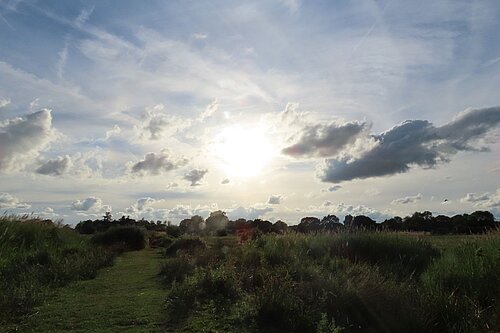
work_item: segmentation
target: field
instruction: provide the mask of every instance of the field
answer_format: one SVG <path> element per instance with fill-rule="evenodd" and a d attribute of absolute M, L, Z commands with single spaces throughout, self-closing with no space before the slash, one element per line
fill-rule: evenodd
<path fill-rule="evenodd" d="M 500 332 L 500 234 L 431 236 L 417 233 L 368 232 L 364 231 L 308 234 L 294 233 L 260 235 L 240 246 L 235 236 L 181 236 L 174 238 L 162 233 L 141 231 L 137 228 L 115 227 L 94 236 L 80 235 L 71 229 L 36 219 L 4 218 L 0 222 L 0 272 L 1 276 L 0 331 L 47 332 L 346 332 Z M 148 238 L 157 247 L 151 248 L 144 243 Z"/>
<path fill-rule="evenodd" d="M 227 247 L 227 240 L 219 244 L 212 239 L 209 248 L 187 246 L 185 251 L 179 250 L 164 263 L 162 273 L 165 282 L 169 287 L 166 310 L 168 331 L 185 332 L 451 332 L 495 332 L 500 328 L 498 299 L 500 295 L 500 238 L 496 233 L 485 236 L 427 236 L 421 235 L 362 232 L 351 233 L 307 235 L 295 234 L 263 236 L 243 246 Z"/>

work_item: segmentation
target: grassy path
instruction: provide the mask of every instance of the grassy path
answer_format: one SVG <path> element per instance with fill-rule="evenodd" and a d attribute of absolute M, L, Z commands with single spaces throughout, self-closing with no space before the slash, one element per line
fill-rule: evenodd
<path fill-rule="evenodd" d="M 128 252 L 117 258 L 114 266 L 101 270 L 95 279 L 75 282 L 57 291 L 57 294 L 36 310 L 36 314 L 21 328 L 20 332 L 154 332 L 161 320 L 162 306 L 165 296 L 165 292 L 162 288 L 157 278 L 161 257 L 156 250 L 148 249 L 142 251 Z"/>

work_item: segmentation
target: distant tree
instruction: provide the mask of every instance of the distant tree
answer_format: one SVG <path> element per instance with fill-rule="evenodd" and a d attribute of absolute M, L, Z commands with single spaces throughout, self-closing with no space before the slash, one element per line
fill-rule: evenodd
<path fill-rule="evenodd" d="M 387 219 L 383 222 L 381 224 L 382 229 L 387 230 L 395 231 L 399 231 L 403 229 L 403 220 L 401 217 L 397 216 L 389 219 Z"/>
<path fill-rule="evenodd" d="M 307 233 L 320 231 L 321 229 L 321 222 L 319 218 L 313 217 L 306 217 L 302 218 L 298 226 L 297 227 L 297 231 L 303 233 Z"/>
<path fill-rule="evenodd" d="M 345 227 L 350 228 L 353 220 L 353 216 L 349 214 L 344 217 L 344 221 L 343 223 Z"/>
<path fill-rule="evenodd" d="M 285 233 L 288 228 L 288 225 L 284 222 L 280 220 L 278 220 L 273 224 L 273 228 L 274 232 L 282 234 Z"/>
<path fill-rule="evenodd" d="M 206 229 L 205 227 L 207 233 L 212 233 L 216 231 L 221 229 L 225 229 L 229 221 L 229 220 L 225 212 L 224 212 L 220 210 L 212 212 L 211 212 L 205 223 L 206 227 Z"/>
<path fill-rule="evenodd" d="M 338 217 L 334 215 L 326 215 L 320 222 L 320 229 L 323 231 L 331 231 L 341 229 L 342 225 L 339 221 Z"/>
<path fill-rule="evenodd" d="M 371 230 L 376 228 L 376 222 L 372 219 L 369 217 L 362 215 L 358 215 L 353 218 L 351 224 L 350 222 L 350 226 L 351 228 L 362 229 Z"/>
<path fill-rule="evenodd" d="M 269 233 L 274 231 L 273 229 L 273 225 L 271 222 L 264 220 L 258 219 L 256 219 L 250 223 L 250 225 L 258 230 L 263 233 Z"/>
<path fill-rule="evenodd" d="M 204 218 L 198 215 L 195 215 L 191 217 L 192 218 L 182 220 L 180 223 L 179 227 L 180 227 L 182 233 L 194 234 L 198 234 L 203 230 L 205 229 L 205 223 Z"/>
<path fill-rule="evenodd" d="M 111 212 L 105 212 L 105 215 L 103 217 L 104 221 L 106 222 L 110 222 L 114 219 L 112 219 L 112 215 Z"/>

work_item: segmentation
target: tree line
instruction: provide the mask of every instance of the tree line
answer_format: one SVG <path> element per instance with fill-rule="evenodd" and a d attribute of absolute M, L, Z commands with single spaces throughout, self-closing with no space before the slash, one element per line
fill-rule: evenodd
<path fill-rule="evenodd" d="M 190 218 L 183 219 L 178 226 L 172 224 L 168 221 L 149 221 L 144 219 L 136 220 L 125 215 L 118 219 L 113 219 L 111 213 L 107 212 L 101 219 L 82 221 L 76 225 L 75 229 L 82 234 L 92 234 L 105 231 L 114 226 L 132 226 L 141 227 L 147 230 L 165 232 L 171 236 L 177 237 L 183 234 L 204 235 L 215 235 L 222 236 L 236 234 L 242 230 L 252 230 L 259 233 L 275 233 L 279 234 L 287 232 L 311 233 L 324 232 L 331 232 L 343 230 L 357 230 L 426 232 L 434 234 L 477 234 L 500 228 L 500 222 L 496 221 L 492 213 L 487 211 L 476 211 L 470 214 L 459 214 L 451 217 L 443 215 L 434 216 L 430 211 L 418 212 L 403 218 L 396 216 L 379 223 L 367 216 L 361 215 L 354 216 L 346 215 L 342 223 L 336 215 L 327 215 L 322 218 L 314 217 L 303 217 L 297 225 L 290 225 L 280 220 L 273 223 L 269 221 L 260 219 L 248 220 L 244 219 L 230 220 L 224 211 L 219 210 L 213 212 L 205 219 L 199 215 L 195 215 Z"/>

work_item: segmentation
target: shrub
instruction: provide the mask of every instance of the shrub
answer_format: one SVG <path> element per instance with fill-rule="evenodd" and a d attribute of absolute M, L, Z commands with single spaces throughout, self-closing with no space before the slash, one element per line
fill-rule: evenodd
<path fill-rule="evenodd" d="M 112 246 L 116 247 L 125 251 L 129 251 L 140 250 L 144 248 L 146 244 L 145 237 L 144 233 L 138 228 L 134 227 L 113 227 L 102 233 L 97 234 L 92 237 L 92 241 L 96 244 L 106 246 Z"/>
<path fill-rule="evenodd" d="M 155 248 L 159 247 L 166 248 L 170 246 L 173 242 L 174 240 L 168 236 L 161 234 L 154 233 L 149 236 L 149 245 L 151 248 Z"/>
<path fill-rule="evenodd" d="M 167 256 L 171 256 L 175 255 L 180 252 L 192 255 L 199 251 L 207 248 L 206 244 L 198 237 L 193 238 L 180 238 L 175 241 L 166 249 L 165 253 Z"/>
<path fill-rule="evenodd" d="M 195 267 L 190 263 L 188 259 L 184 257 L 176 257 L 174 258 L 170 258 L 165 261 L 161 266 L 160 275 L 163 279 L 165 283 L 170 284 L 174 282 L 182 282 L 186 276 L 192 273 Z"/>

